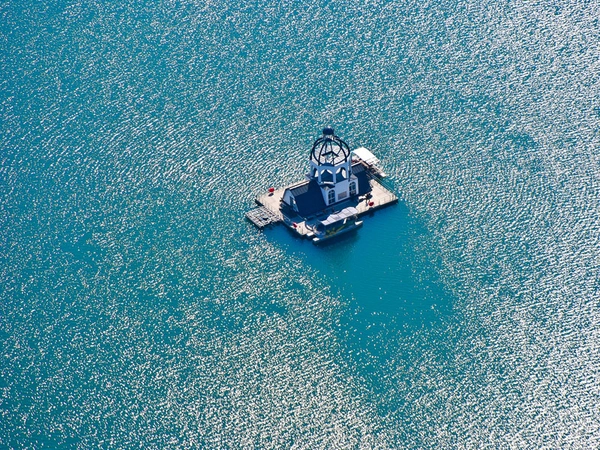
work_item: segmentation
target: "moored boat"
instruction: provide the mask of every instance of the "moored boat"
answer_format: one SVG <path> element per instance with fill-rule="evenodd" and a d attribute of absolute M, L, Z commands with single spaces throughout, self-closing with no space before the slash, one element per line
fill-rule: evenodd
<path fill-rule="evenodd" d="M 359 147 L 352 151 L 352 157 L 354 161 L 359 161 L 363 163 L 374 175 L 380 178 L 384 178 L 388 175 L 381 169 L 379 160 L 371 151 L 364 147 Z"/>
<path fill-rule="evenodd" d="M 316 244 L 348 232 L 360 228 L 364 222 L 358 220 L 358 210 L 353 207 L 348 207 L 329 215 L 326 219 L 317 222 L 313 229 L 314 235 L 312 241 Z"/>

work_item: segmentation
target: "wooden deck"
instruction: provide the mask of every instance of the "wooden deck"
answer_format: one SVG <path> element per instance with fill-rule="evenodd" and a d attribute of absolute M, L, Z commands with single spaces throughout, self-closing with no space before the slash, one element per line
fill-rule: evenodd
<path fill-rule="evenodd" d="M 359 217 L 398 202 L 398 197 L 378 180 L 374 178 L 369 181 L 372 189 L 370 198 L 354 198 L 337 204 L 330 208 L 328 208 L 317 215 L 306 218 L 303 218 L 293 212 L 283 213 L 280 208 L 282 198 L 286 188 L 278 189 L 271 193 L 266 193 L 257 197 L 255 202 L 260 206 L 245 215 L 251 221 L 259 228 L 263 228 L 272 223 L 282 222 L 301 237 L 311 238 L 314 236 L 313 229 L 317 222 L 324 219 L 330 214 L 349 206 L 355 207 L 358 211 Z"/>

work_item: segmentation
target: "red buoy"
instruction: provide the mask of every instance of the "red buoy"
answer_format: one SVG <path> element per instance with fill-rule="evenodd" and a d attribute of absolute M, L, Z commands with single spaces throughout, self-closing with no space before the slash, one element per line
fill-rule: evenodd
<path fill-rule="evenodd" d="M 267 190 L 271 193 L 273 193 L 275 190 L 275 188 L 273 187 L 271 187 Z"/>
<path fill-rule="evenodd" d="M 369 206 L 372 206 L 370 207 L 374 206 L 374 202 L 369 202 Z"/>
<path fill-rule="evenodd" d="M 297 228 L 297 223 L 293 222 L 292 225 L 294 228 Z"/>

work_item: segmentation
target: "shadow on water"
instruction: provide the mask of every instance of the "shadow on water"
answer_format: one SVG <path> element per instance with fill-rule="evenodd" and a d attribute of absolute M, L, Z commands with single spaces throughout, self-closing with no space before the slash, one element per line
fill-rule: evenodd
<path fill-rule="evenodd" d="M 428 231 L 410 214 L 406 204 L 399 203 L 364 218 L 364 226 L 358 230 L 317 246 L 309 240 L 298 238 L 281 225 L 264 231 L 268 239 L 280 243 L 290 257 L 302 260 L 307 269 L 330 281 L 332 291 L 353 302 L 355 306 L 366 313 L 386 313 L 405 316 L 407 320 L 425 321 L 432 315 L 431 310 L 443 310 L 450 305 L 444 304 L 447 297 L 438 278 L 437 262 L 432 260 L 435 255 L 428 249 L 430 245 Z"/>
<path fill-rule="evenodd" d="M 307 270 L 327 281 L 333 293 L 337 294 L 347 302 L 347 310 L 342 314 L 338 336 L 342 351 L 340 361 L 361 377 L 374 393 L 389 392 L 389 375 L 399 366 L 412 366 L 422 351 L 421 347 L 431 345 L 427 336 L 434 334 L 445 318 L 452 313 L 452 296 L 445 291 L 439 276 L 439 265 L 429 232 L 410 212 L 407 206 L 401 202 L 364 218 L 363 228 L 324 245 L 316 246 L 309 240 L 298 238 L 281 225 L 265 231 L 268 240 L 279 242 L 291 258 L 301 259 Z M 378 406 L 384 410 L 396 409 L 403 400 L 385 395 L 390 399 Z"/>

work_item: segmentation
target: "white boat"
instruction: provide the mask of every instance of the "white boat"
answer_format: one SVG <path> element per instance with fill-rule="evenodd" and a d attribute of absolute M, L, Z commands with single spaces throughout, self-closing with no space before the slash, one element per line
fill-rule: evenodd
<path fill-rule="evenodd" d="M 358 220 L 358 210 L 354 207 L 347 207 L 338 212 L 331 214 L 324 220 L 318 221 L 314 229 L 313 243 L 317 244 L 321 242 L 334 237 L 359 228 L 362 226 L 363 222 Z"/>
<path fill-rule="evenodd" d="M 381 178 L 388 176 L 380 167 L 380 162 L 378 159 L 371 151 L 364 147 L 360 147 L 352 151 L 353 159 L 361 161 L 368 167 L 373 174 Z"/>

